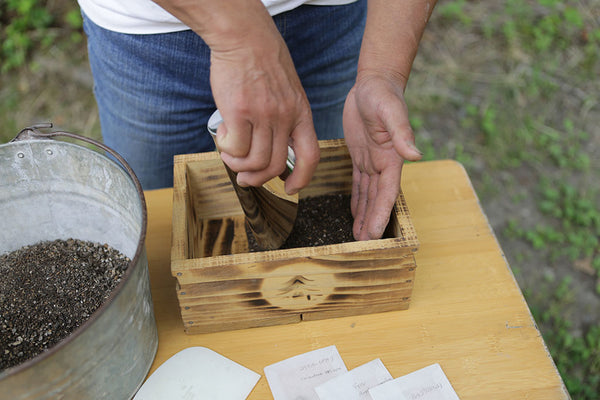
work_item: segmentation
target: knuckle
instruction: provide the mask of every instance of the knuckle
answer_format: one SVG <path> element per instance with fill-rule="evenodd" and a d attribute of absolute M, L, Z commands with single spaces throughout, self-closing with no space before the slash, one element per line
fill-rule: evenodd
<path fill-rule="evenodd" d="M 261 171 L 267 169 L 270 163 L 270 155 L 266 153 L 263 152 L 259 153 L 255 153 L 250 155 L 246 161 L 246 163 L 248 170 L 257 171 Z"/>
<path fill-rule="evenodd" d="M 254 164 L 257 170 L 268 170 L 270 160 L 265 157 L 260 157 L 256 159 Z"/>

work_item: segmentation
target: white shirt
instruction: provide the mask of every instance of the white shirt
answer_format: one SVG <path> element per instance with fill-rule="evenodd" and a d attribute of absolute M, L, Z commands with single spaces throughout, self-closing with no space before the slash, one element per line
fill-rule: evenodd
<path fill-rule="evenodd" d="M 174 32 L 189 29 L 187 26 L 151 0 L 78 0 L 81 9 L 94 23 L 106 29 L 122 33 L 137 34 L 148 34 Z M 357 0 L 261 0 L 271 15 L 275 15 L 290 10 L 304 4 L 315 5 L 338 5 L 351 3 Z"/>

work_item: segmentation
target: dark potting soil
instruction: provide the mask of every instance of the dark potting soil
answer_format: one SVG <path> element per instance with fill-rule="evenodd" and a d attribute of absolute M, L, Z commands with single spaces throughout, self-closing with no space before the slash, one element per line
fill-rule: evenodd
<path fill-rule="evenodd" d="M 15 366 L 45 351 L 65 338 L 90 317 L 93 312 L 100 307 L 119 282 L 130 261 L 126 256 L 106 245 L 72 239 L 40 242 L 0 256 L 0 370 Z"/>
<path fill-rule="evenodd" d="M 304 247 L 311 247 L 355 241 L 352 234 L 353 219 L 350 207 L 350 195 L 335 194 L 317 196 L 300 199 L 298 206 L 298 212 L 294 226 L 288 238 L 280 248 L 285 249 Z M 261 251 L 252 233 L 248 230 L 248 237 L 250 252 Z"/>

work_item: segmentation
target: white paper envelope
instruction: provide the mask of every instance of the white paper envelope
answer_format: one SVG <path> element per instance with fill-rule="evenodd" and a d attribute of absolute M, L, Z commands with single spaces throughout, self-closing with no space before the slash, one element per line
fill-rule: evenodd
<path fill-rule="evenodd" d="M 275 400 L 319 400 L 314 388 L 319 385 L 334 377 L 347 372 L 347 369 L 334 345 L 324 348 L 298 355 L 268 366 L 263 369 L 272 393 Z"/>
<path fill-rule="evenodd" d="M 175 354 L 161 365 L 145 382 L 135 396 L 133 400 L 245 400 L 262 375 L 260 375 L 211 350 L 204 347 L 191 347 Z"/>
<path fill-rule="evenodd" d="M 368 392 L 370 388 L 377 386 L 387 381 L 392 380 L 392 377 L 379 358 L 372 361 L 355 368 L 350 371 L 333 378 L 315 388 L 320 400 L 373 400 Z"/>
<path fill-rule="evenodd" d="M 368 390 L 373 400 L 459 400 L 459 399 L 439 364 L 437 363 L 385 383 Z"/>

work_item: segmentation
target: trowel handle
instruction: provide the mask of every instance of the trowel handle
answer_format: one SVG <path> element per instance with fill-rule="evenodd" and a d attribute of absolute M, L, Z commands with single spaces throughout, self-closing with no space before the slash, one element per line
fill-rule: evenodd
<path fill-rule="evenodd" d="M 208 130 L 216 144 L 216 136 L 218 127 L 223 121 L 219 110 L 216 110 L 211 116 L 208 121 L 207 126 Z M 282 175 L 283 175 L 282 179 L 284 179 L 291 174 L 295 166 L 296 157 L 294 152 L 292 148 L 288 145 L 288 155 L 286 160 L 286 164 L 287 168 Z"/>

